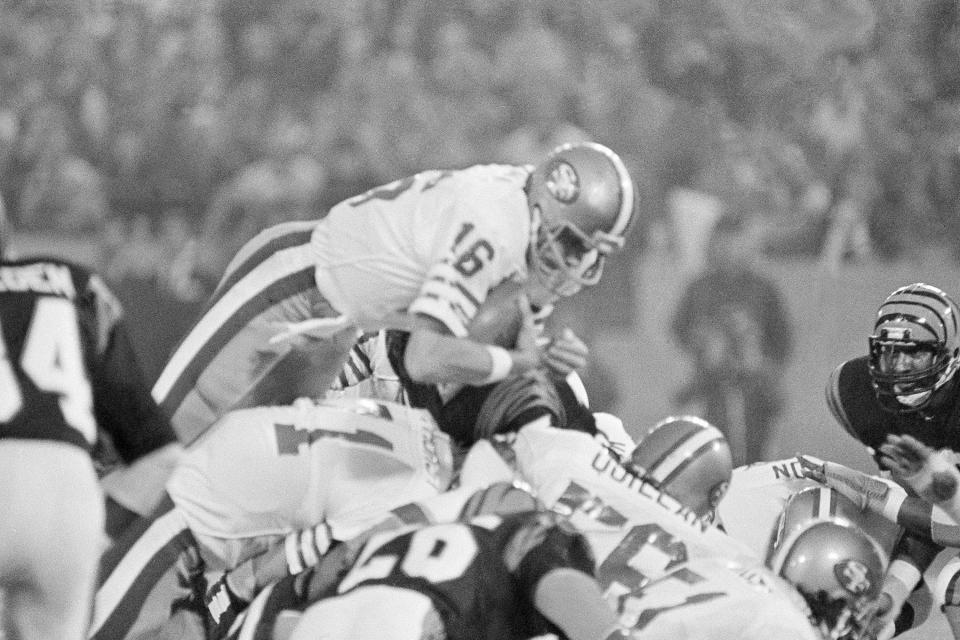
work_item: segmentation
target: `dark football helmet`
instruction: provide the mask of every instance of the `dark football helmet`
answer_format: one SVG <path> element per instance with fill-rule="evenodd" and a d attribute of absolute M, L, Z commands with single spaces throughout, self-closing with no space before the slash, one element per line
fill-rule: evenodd
<path fill-rule="evenodd" d="M 936 287 L 922 283 L 914 283 L 898 289 L 889 295 L 879 308 L 873 334 L 869 339 L 869 371 L 876 394 L 885 409 L 901 413 L 908 413 L 921 410 L 929 404 L 935 393 L 954 377 L 960 364 L 960 308 L 945 292 Z"/>
<path fill-rule="evenodd" d="M 528 203 L 534 215 L 533 240 L 529 258 L 532 272 L 550 291 L 561 296 L 571 295 L 583 287 L 596 284 L 601 278 L 605 257 L 622 248 L 637 211 L 637 201 L 635 185 L 622 159 L 607 147 L 596 143 L 564 144 L 551 152 L 548 157 L 533 170 L 528 185 Z"/>

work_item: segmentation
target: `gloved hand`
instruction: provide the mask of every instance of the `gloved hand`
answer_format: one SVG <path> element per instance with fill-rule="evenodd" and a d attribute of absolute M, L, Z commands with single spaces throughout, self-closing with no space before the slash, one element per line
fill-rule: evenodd
<path fill-rule="evenodd" d="M 863 511 L 868 510 L 882 515 L 895 522 L 896 511 L 905 496 L 905 490 L 896 491 L 893 485 L 879 478 L 849 468 L 837 463 L 822 461 L 814 457 L 798 454 L 797 459 L 801 466 L 804 476 L 825 485 L 850 499 Z"/>
<path fill-rule="evenodd" d="M 893 472 L 906 483 L 919 495 L 930 502 L 939 503 L 952 499 L 960 486 L 960 472 L 942 454 L 909 435 L 900 436 L 891 434 L 880 448 L 882 465 Z"/>

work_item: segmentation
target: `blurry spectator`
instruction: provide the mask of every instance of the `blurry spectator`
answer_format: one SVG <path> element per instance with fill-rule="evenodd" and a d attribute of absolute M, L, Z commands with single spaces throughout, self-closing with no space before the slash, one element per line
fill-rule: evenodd
<path fill-rule="evenodd" d="M 730 443 L 736 465 L 763 460 L 782 407 L 781 381 L 791 348 L 792 330 L 777 285 L 757 269 L 754 263 L 756 253 L 754 236 L 740 217 L 725 213 L 716 223 L 708 245 L 705 268 L 687 287 L 678 304 L 671 327 L 675 341 L 692 359 L 693 371 L 686 386 L 679 391 L 676 400 L 685 412 L 701 416 L 724 431 Z"/>
<path fill-rule="evenodd" d="M 507 34 L 497 51 L 496 62 L 500 76 L 500 82 L 506 87 L 517 110 L 514 128 L 507 132 L 499 146 L 497 156 L 508 162 L 533 162 L 551 149 L 564 142 L 580 142 L 591 140 L 591 135 L 576 124 L 576 66 L 569 47 L 556 33 L 527 17 L 518 28 Z"/>
<path fill-rule="evenodd" d="M 146 380 L 152 383 L 159 374 L 169 354 L 189 327 L 213 290 L 216 280 L 204 278 L 198 268 L 199 248 L 194 232 L 182 211 L 174 210 L 164 213 L 156 224 L 146 215 L 136 215 L 130 224 L 124 224 L 121 218 L 111 218 L 102 237 L 106 262 L 103 271 L 123 305 L 130 320 L 129 329 Z"/>
<path fill-rule="evenodd" d="M 288 155 L 280 153 L 276 157 L 254 162 L 239 171 L 235 177 L 220 188 L 204 215 L 200 239 L 199 268 L 205 279 L 217 281 L 230 259 L 241 246 L 260 231 L 277 223 L 318 217 L 317 202 L 326 181 L 326 171 L 317 161 L 303 154 L 295 153 Z"/>

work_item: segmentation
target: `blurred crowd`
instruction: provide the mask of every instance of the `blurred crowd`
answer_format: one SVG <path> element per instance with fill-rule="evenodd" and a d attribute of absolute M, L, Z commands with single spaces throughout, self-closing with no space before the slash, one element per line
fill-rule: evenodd
<path fill-rule="evenodd" d="M 426 168 L 496 161 L 531 162 L 559 141 L 590 138 L 612 146 L 624 157 L 641 186 L 649 237 L 666 243 L 695 270 L 699 239 L 720 214 L 733 212 L 760 232 L 767 253 L 815 255 L 832 267 L 850 259 L 895 256 L 938 240 L 960 248 L 960 217 L 953 215 L 960 195 L 960 22 L 953 0 L 694 0 L 516 1 L 490 0 L 278 0 L 0 0 L 0 194 L 19 229 L 99 234 L 106 244 L 111 276 L 158 274 L 174 296 L 188 301 L 203 298 L 239 244 L 273 221 L 319 217 L 331 204 L 368 187 Z M 619 287 L 635 265 L 627 258 L 602 287 Z"/>
<path fill-rule="evenodd" d="M 168 215 L 184 216 L 196 233 L 244 233 L 276 219 L 310 217 L 348 194 L 423 168 L 499 160 L 528 161 L 557 140 L 586 136 L 614 145 L 628 159 L 657 215 L 668 215 L 665 199 L 673 187 L 696 189 L 749 212 L 788 219 L 805 231 L 780 239 L 781 250 L 822 251 L 831 229 L 847 228 L 848 251 L 896 252 L 949 226 L 956 190 L 960 131 L 957 9 L 949 0 L 849 0 L 828 2 L 651 0 L 482 2 L 475 0 L 372 0 L 344 3 L 327 0 L 283 0 L 272 4 L 244 0 L 4 0 L 0 5 L 0 189 L 15 219 L 25 228 L 90 229 L 117 215 L 129 222 L 144 215 L 156 229 Z"/>

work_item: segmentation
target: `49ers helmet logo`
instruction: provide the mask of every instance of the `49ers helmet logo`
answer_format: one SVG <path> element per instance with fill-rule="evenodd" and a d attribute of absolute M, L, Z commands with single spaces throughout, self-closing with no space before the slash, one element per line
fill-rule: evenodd
<path fill-rule="evenodd" d="M 855 595 L 863 594 L 871 588 L 872 584 L 869 568 L 861 562 L 851 559 L 847 559 L 837 563 L 834 567 L 834 574 L 842 586 L 849 592 Z"/>
<path fill-rule="evenodd" d="M 565 204 L 569 204 L 576 200 L 580 192 L 580 183 L 579 178 L 575 170 L 569 163 L 562 161 L 558 161 L 551 166 L 548 171 L 546 183 L 546 187 L 552 196 Z"/>

